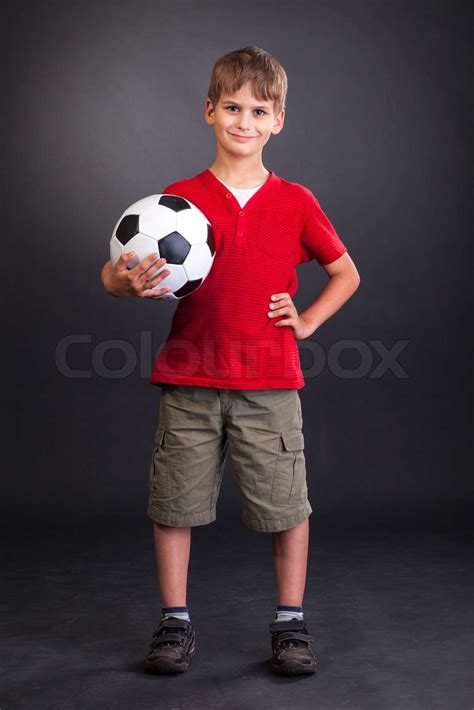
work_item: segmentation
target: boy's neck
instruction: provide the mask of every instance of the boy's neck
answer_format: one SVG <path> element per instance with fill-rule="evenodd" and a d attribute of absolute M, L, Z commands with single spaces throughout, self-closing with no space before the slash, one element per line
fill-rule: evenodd
<path fill-rule="evenodd" d="M 251 188 L 260 185 L 267 180 L 270 173 L 260 161 L 253 164 L 247 164 L 234 161 L 221 160 L 216 159 L 209 169 L 213 174 L 217 178 L 228 185 L 235 188 Z"/>

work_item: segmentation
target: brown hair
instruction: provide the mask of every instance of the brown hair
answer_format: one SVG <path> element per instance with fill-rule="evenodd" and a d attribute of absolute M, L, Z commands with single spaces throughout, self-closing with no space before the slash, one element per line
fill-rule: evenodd
<path fill-rule="evenodd" d="M 287 76 L 280 62 L 269 53 L 259 47 L 249 46 L 244 48 L 229 52 L 218 59 L 213 68 L 208 93 L 208 97 L 215 106 L 223 93 L 232 94 L 239 90 L 249 80 L 252 84 L 253 93 L 258 101 L 274 101 L 274 113 L 278 114 L 285 106 L 287 90 Z"/>

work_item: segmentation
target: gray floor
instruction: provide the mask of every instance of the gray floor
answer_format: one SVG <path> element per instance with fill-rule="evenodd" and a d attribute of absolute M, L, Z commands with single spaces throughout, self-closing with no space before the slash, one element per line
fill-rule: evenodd
<path fill-rule="evenodd" d="M 472 597 L 472 547 L 467 533 L 397 530 L 329 530 L 312 516 L 311 551 L 304 614 L 315 639 L 320 671 L 314 676 L 287 679 L 271 675 L 269 626 L 276 605 L 270 536 L 248 530 L 243 524 L 224 521 L 194 528 L 190 570 L 188 603 L 196 631 L 196 653 L 187 673 L 173 676 L 147 676 L 140 666 L 160 613 L 160 602 L 156 589 L 151 523 L 145 521 L 127 528 L 111 521 L 105 530 L 95 531 L 88 526 L 45 528 L 34 525 L 11 530 L 4 561 L 1 659 L 2 677 L 0 704 L 1 710 L 79 710 L 121 708 L 129 710 L 238 708 L 244 710 L 310 708 L 325 710 L 468 710 L 474 706 L 474 691 L 470 666 L 474 657 Z"/>

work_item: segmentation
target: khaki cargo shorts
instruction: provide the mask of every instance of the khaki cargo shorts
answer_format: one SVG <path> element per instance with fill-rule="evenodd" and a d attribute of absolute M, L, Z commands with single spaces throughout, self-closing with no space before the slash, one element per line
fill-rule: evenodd
<path fill-rule="evenodd" d="M 150 469 L 148 515 L 153 521 L 176 527 L 184 527 L 208 524 L 216 520 L 216 508 L 225 464 L 229 450 L 242 504 L 242 520 L 249 528 L 264 532 L 275 532 L 295 527 L 313 512 L 308 500 L 300 397 L 295 389 L 237 390 L 185 385 L 163 384 L 158 421 Z"/>

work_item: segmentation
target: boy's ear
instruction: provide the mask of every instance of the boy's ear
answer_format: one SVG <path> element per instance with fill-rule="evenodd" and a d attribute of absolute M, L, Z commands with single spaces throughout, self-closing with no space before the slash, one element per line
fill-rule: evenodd
<path fill-rule="evenodd" d="M 209 125 L 213 125 L 214 123 L 214 106 L 211 100 L 207 96 L 206 101 L 204 116 L 205 120 Z"/>
<path fill-rule="evenodd" d="M 272 130 L 272 134 L 277 135 L 283 128 L 285 117 L 285 109 L 282 109 L 279 114 L 275 116 Z"/>

